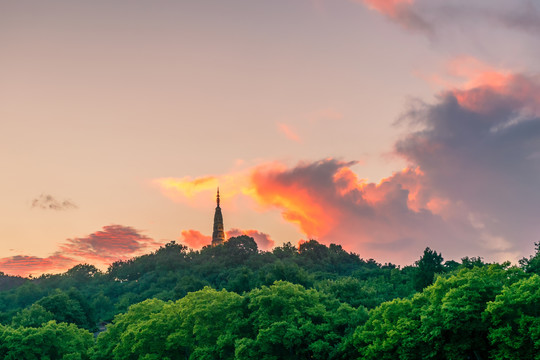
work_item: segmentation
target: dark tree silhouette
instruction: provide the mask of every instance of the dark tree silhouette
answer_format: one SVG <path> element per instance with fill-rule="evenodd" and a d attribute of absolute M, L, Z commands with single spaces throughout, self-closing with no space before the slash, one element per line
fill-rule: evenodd
<path fill-rule="evenodd" d="M 417 291 L 420 291 L 433 283 L 435 274 L 440 273 L 444 271 L 443 260 L 444 260 L 441 254 L 434 251 L 427 247 L 419 260 L 414 263 L 417 267 L 417 273 L 415 277 L 415 287 Z"/>

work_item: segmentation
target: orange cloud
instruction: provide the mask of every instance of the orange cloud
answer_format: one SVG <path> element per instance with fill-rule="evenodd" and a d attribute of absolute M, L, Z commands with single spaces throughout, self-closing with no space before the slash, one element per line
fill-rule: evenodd
<path fill-rule="evenodd" d="M 77 261 L 73 259 L 60 254 L 57 254 L 44 258 L 34 256 L 18 255 L 0 259 L 0 271 L 1 271 L 7 274 L 21 276 L 38 275 L 40 274 L 64 271 L 78 263 Z"/>
<path fill-rule="evenodd" d="M 300 138 L 291 128 L 291 127 L 283 123 L 278 123 L 277 125 L 279 130 L 288 138 L 296 142 L 301 142 Z"/>
<path fill-rule="evenodd" d="M 412 248 L 419 249 L 435 237 L 441 238 L 439 231 L 445 231 L 448 237 L 456 235 L 444 222 L 444 218 L 432 210 L 443 213 L 445 202 L 429 202 L 436 198 L 426 187 L 423 174 L 418 168 L 407 168 L 378 183 L 369 183 L 357 176 L 350 167 L 355 162 L 344 162 L 333 159 L 326 159 L 317 162 L 300 164 L 291 168 L 278 164 L 265 165 L 254 169 L 251 178 L 253 190 L 250 194 L 258 203 L 268 208 L 276 208 L 280 210 L 284 219 L 297 225 L 307 238 L 314 238 L 326 244 L 333 242 L 341 244 L 347 249 L 372 256 L 384 256 L 387 260 L 392 248 L 392 262 L 399 258 L 401 262 L 407 256 L 403 253 L 396 255 L 396 251 Z"/>
<path fill-rule="evenodd" d="M 243 186 L 236 185 L 231 189 L 225 186 L 233 197 L 240 194 L 253 198 L 262 207 L 256 210 L 279 209 L 285 220 L 298 226 L 307 238 L 323 239 L 328 235 L 335 232 L 352 207 L 368 213 L 379 205 L 389 201 L 392 193 L 402 186 L 391 179 L 385 179 L 379 184 L 367 183 L 358 177 L 349 167 L 356 162 L 341 162 L 331 158 L 313 163 L 302 163 L 292 169 L 276 162 L 262 165 L 240 174 L 211 177 L 220 181 L 232 177 Z M 422 174 L 418 169 L 407 169 L 400 173 L 401 180 L 409 179 L 407 185 L 411 190 L 403 190 L 411 195 L 405 196 L 406 205 L 415 211 L 426 206 L 429 199 L 420 200 L 418 185 L 411 178 Z M 196 248 L 209 243 L 211 238 L 190 229 L 182 233 L 183 242 Z M 241 234 L 257 237 L 252 230 L 233 232 L 230 236 Z M 177 188 L 178 194 L 172 194 L 172 198 L 188 195 Z M 272 242 L 269 237 L 261 242 L 261 248 Z M 172 182 L 182 182 L 184 179 L 171 179 Z"/>
<path fill-rule="evenodd" d="M 311 180 L 301 176 L 297 177 L 282 165 L 278 164 L 269 164 L 257 168 L 253 171 L 250 179 L 253 191 L 252 196 L 262 205 L 281 209 L 283 217 L 288 221 L 297 224 L 308 237 L 317 238 L 326 234 L 333 225 L 336 209 L 326 207 L 319 200 L 321 197 L 306 184 Z"/>
<path fill-rule="evenodd" d="M 228 199 L 243 193 L 248 193 L 250 190 L 248 182 L 248 177 L 246 172 L 235 172 L 219 176 L 205 176 L 192 179 L 191 177 L 175 178 L 161 178 L 153 180 L 152 183 L 158 187 L 166 197 L 178 202 L 186 201 L 195 206 L 201 203 L 201 195 L 206 199 L 210 196 L 214 196 L 218 185 L 220 188 L 220 195 L 222 199 Z"/>
<path fill-rule="evenodd" d="M 260 250 L 269 251 L 274 247 L 274 242 L 269 235 L 259 231 L 250 229 L 248 230 L 234 228 L 226 232 L 226 239 L 243 235 L 246 235 L 253 238 L 257 244 Z M 189 230 L 182 231 L 180 240 L 185 244 L 194 249 L 198 249 L 211 244 L 211 236 L 204 235 L 200 231 L 191 229 Z"/>
<path fill-rule="evenodd" d="M 174 199 L 183 198 L 191 198 L 203 191 L 208 191 L 210 190 L 215 191 L 219 183 L 217 178 L 212 176 L 207 176 L 194 179 L 187 177 L 178 179 L 174 178 L 165 178 L 157 179 L 154 181 L 162 190 L 166 195 Z"/>
<path fill-rule="evenodd" d="M 181 232 L 181 241 L 191 248 L 195 249 L 199 249 L 205 246 L 210 245 L 212 240 L 211 236 L 204 235 L 199 231 L 189 229 L 191 230 L 185 230 Z"/>
<path fill-rule="evenodd" d="M 245 196 L 254 200 L 259 207 L 253 210 L 259 211 L 278 210 L 286 221 L 297 226 L 306 239 L 316 239 L 324 243 L 338 243 L 348 250 L 372 257 L 381 257 L 390 261 L 408 263 L 415 260 L 409 257 L 429 245 L 434 247 L 433 241 L 444 242 L 459 241 L 453 239 L 470 239 L 472 229 L 467 220 L 463 220 L 465 212 L 456 211 L 456 204 L 433 190 L 433 186 L 419 167 L 408 167 L 377 183 L 371 183 L 358 177 L 350 167 L 356 162 L 343 162 L 332 158 L 314 162 L 303 162 L 292 168 L 277 162 L 260 165 L 242 173 L 235 173 L 233 177 L 243 184 L 232 191 L 235 196 Z M 228 237 L 244 234 L 255 238 L 261 249 L 269 248 L 273 242 L 267 234 L 259 238 L 254 230 L 240 230 L 234 229 L 227 233 Z M 198 247 L 210 243 L 210 237 L 194 231 L 182 232 L 184 242 Z M 232 175 L 215 176 L 221 181 Z M 297 239 L 285 239 L 293 242 Z"/>

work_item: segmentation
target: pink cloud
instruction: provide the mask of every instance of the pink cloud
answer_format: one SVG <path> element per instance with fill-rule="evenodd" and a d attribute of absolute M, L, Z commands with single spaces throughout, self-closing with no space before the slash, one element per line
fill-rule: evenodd
<path fill-rule="evenodd" d="M 390 17 L 394 18 L 398 16 L 400 11 L 404 8 L 409 7 L 413 4 L 414 0 L 361 0 L 369 7 L 386 15 Z M 355 1 L 358 2 L 358 0 Z"/>
<path fill-rule="evenodd" d="M 0 259 L 0 271 L 10 274 L 26 276 L 52 272 L 62 272 L 79 263 L 93 263 L 97 265 L 107 265 L 117 260 L 124 260 L 157 249 L 161 244 L 146 236 L 142 235 L 132 227 L 119 225 L 103 226 L 103 231 L 95 232 L 85 237 L 69 239 L 59 245 L 60 250 L 52 255 L 45 258 L 25 255 L 17 255 Z"/>
<path fill-rule="evenodd" d="M 268 251 L 272 249 L 275 245 L 274 240 L 271 239 L 270 235 L 260 232 L 256 230 L 243 230 L 235 228 L 227 231 L 227 238 L 235 237 L 243 235 L 246 235 L 253 238 L 257 244 L 260 250 Z"/>
<path fill-rule="evenodd" d="M 460 105 L 470 110 L 486 114 L 494 113 L 506 108 L 518 108 L 523 111 L 538 115 L 540 114 L 540 83 L 539 78 L 518 74 L 504 73 L 493 70 L 483 72 L 476 75 L 465 89 L 456 89 L 448 92 L 454 95 Z"/>
<path fill-rule="evenodd" d="M 423 31 L 429 34 L 433 33 L 432 26 L 420 15 L 415 7 L 415 0 L 351 0 L 351 1 L 364 4 L 371 9 L 376 11 L 384 15 L 390 19 L 396 22 L 406 29 Z"/>
<path fill-rule="evenodd" d="M 110 263 L 117 260 L 124 260 L 148 251 L 158 248 L 161 244 L 146 236 L 142 235 L 135 229 L 129 226 L 115 225 L 104 226 L 102 231 L 98 231 L 80 238 L 67 239 L 65 243 L 60 245 L 61 252 L 65 254 L 83 259 L 86 261 L 91 260 L 106 263 Z"/>
<path fill-rule="evenodd" d="M 68 257 L 61 254 L 56 254 L 44 258 L 33 256 L 19 255 L 3 258 L 0 259 L 0 271 L 7 273 L 5 274 L 24 276 L 64 271 L 78 263 L 77 260 Z"/>

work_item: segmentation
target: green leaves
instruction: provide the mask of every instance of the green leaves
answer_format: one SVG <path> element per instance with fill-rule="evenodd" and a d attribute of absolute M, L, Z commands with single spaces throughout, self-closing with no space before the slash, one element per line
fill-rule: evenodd
<path fill-rule="evenodd" d="M 540 276 L 534 274 L 529 278 L 523 279 L 504 288 L 494 301 L 488 304 L 485 314 L 485 319 L 491 323 L 488 337 L 494 348 L 491 352 L 492 358 L 497 360 L 510 359 L 540 359 Z"/>
<path fill-rule="evenodd" d="M 444 359 L 489 358 L 493 346 L 498 347 L 497 343 L 504 343 L 502 333 L 510 329 L 501 325 L 502 330 L 496 330 L 498 324 L 493 320 L 503 315 L 503 310 L 492 316 L 486 316 L 510 298 L 511 291 L 505 288 L 512 289 L 519 284 L 518 280 L 524 276 L 523 272 L 515 269 L 506 269 L 502 266 L 492 265 L 470 269 L 463 269 L 454 276 L 438 278 L 436 283 L 409 299 L 399 299 L 384 303 L 370 312 L 369 320 L 355 331 L 354 343 L 364 359 Z M 532 329 L 539 316 L 531 313 L 530 317 L 521 318 L 515 314 L 508 315 L 510 319 L 520 324 L 525 323 Z M 524 303 L 539 304 L 538 299 L 531 294 Z M 514 356 L 507 359 L 530 359 L 526 357 Z M 533 289 L 535 285 L 538 292 L 538 284 L 530 284 L 528 289 Z M 531 312 L 531 305 L 525 307 L 522 300 L 521 305 Z M 534 336 L 529 334 L 530 343 L 534 341 Z M 528 292 L 522 289 L 523 294 Z M 495 303 L 489 303 L 496 299 Z"/>
<path fill-rule="evenodd" d="M 93 359 L 183 359 L 329 359 L 338 358 L 342 341 L 350 336 L 359 323 L 368 317 L 364 308 L 356 309 L 314 289 L 307 290 L 301 286 L 285 282 L 277 282 L 272 286 L 254 290 L 243 296 L 223 290 L 219 291 L 206 287 L 175 302 L 165 302 L 158 300 L 148 300 L 130 307 L 126 314 L 118 315 L 108 329 L 98 337 Z"/>
<path fill-rule="evenodd" d="M 434 251 L 427 247 L 424 251 L 423 256 L 416 262 L 417 268 L 417 273 L 415 277 L 415 288 L 420 291 L 433 283 L 435 274 L 443 272 L 445 269 L 443 265 L 443 258 L 441 254 Z"/>
<path fill-rule="evenodd" d="M 52 320 L 40 327 L 23 327 L 13 328 L 5 326 L 0 327 L 0 358 L 7 360 L 38 360 L 73 359 L 84 360 L 89 359 L 87 354 L 88 350 L 93 344 L 93 338 L 91 333 L 72 324 L 61 323 L 59 324 L 53 321 Z"/>
<path fill-rule="evenodd" d="M 241 296 L 224 290 L 219 292 L 208 287 L 197 292 L 191 293 L 176 302 L 164 302 L 156 299 L 148 300 L 130 307 L 127 313 L 117 316 L 112 325 L 108 326 L 108 330 L 98 337 L 94 359 L 137 359 L 141 358 L 172 359 L 188 357 L 193 358 L 216 358 L 233 354 L 234 338 L 229 334 L 238 331 L 242 324 L 243 312 L 243 300 Z"/>

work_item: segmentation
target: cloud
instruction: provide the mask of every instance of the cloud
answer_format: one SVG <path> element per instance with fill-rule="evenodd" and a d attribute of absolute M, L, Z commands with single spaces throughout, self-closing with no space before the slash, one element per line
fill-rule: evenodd
<path fill-rule="evenodd" d="M 267 163 L 233 175 L 239 183 L 231 183 L 227 190 L 234 196 L 243 195 L 255 200 L 256 206 L 252 210 L 261 212 L 279 210 L 285 220 L 296 225 L 306 238 L 314 238 L 328 244 L 332 242 L 344 245 L 348 250 L 359 252 L 368 257 L 377 257 L 403 263 L 411 263 L 414 259 L 407 254 L 389 254 L 381 245 L 405 241 L 414 251 L 407 252 L 417 254 L 434 238 L 439 238 L 439 228 L 447 235 L 443 238 L 447 240 L 457 232 L 446 228 L 443 216 L 451 217 L 452 213 L 446 210 L 447 204 L 444 199 L 439 199 L 423 189 L 421 170 L 409 168 L 397 173 L 379 184 L 369 183 L 359 178 L 350 168 L 357 162 L 345 162 L 334 159 L 326 159 L 314 162 L 303 162 L 292 168 L 277 162 Z M 254 230 L 233 230 L 226 235 L 233 236 L 244 233 L 255 238 L 261 248 L 269 248 L 273 242 L 267 234 L 257 235 Z M 184 242 L 199 245 L 210 242 L 210 238 L 194 231 L 183 232 Z M 220 181 L 231 176 L 227 174 L 215 177 Z M 183 194 L 172 195 L 173 200 Z M 289 239 L 295 243 L 298 239 Z"/>
<path fill-rule="evenodd" d="M 283 123 L 278 123 L 277 125 L 279 130 L 284 134 L 287 138 L 296 142 L 301 142 L 301 140 L 300 138 L 295 131 L 294 132 L 290 126 Z"/>
<path fill-rule="evenodd" d="M 537 34 L 540 30 L 540 10 L 535 2 L 528 0 L 519 0 L 507 2 L 493 0 L 484 2 L 478 2 L 458 0 L 349 0 L 356 3 L 362 3 L 371 9 L 377 11 L 406 29 L 420 31 L 431 37 L 440 34 L 442 28 L 453 27 L 460 29 L 475 27 L 478 23 L 488 23 L 492 25 L 520 31 L 533 34 Z"/>
<path fill-rule="evenodd" d="M 275 243 L 268 234 L 260 232 L 256 230 L 243 230 L 234 228 L 226 232 L 227 238 L 235 237 L 243 235 L 246 235 L 254 239 L 258 246 L 259 250 L 269 251 L 274 247 Z"/>
<path fill-rule="evenodd" d="M 218 180 L 234 178 L 238 182 L 229 182 L 230 196 L 247 196 L 257 202 L 256 212 L 278 210 L 285 220 L 296 225 L 306 238 L 314 238 L 325 243 L 335 242 L 363 256 L 404 264 L 411 263 L 424 247 L 429 246 L 443 252 L 447 258 L 459 258 L 466 255 L 480 255 L 491 260 L 515 260 L 528 253 L 540 230 L 537 215 L 540 211 L 540 193 L 537 189 L 540 181 L 540 79 L 536 76 L 496 69 L 470 60 L 456 62 L 455 75 L 465 80 L 464 85 L 441 92 L 433 103 L 414 102 L 398 124 L 407 126 L 405 135 L 395 143 L 394 153 L 407 161 L 408 166 L 376 184 L 362 179 L 350 168 L 357 163 L 330 159 L 311 162 L 302 162 L 292 167 L 278 162 L 268 163 L 231 175 L 215 176 Z"/>
<path fill-rule="evenodd" d="M 260 250 L 268 251 L 272 249 L 275 243 L 268 234 L 254 230 L 245 230 L 234 228 L 226 232 L 226 239 L 243 235 L 251 236 L 257 244 Z M 211 236 L 204 235 L 199 231 L 190 229 L 182 231 L 180 241 L 192 248 L 198 249 L 211 244 Z"/>
<path fill-rule="evenodd" d="M 204 235 L 199 231 L 189 229 L 191 230 L 185 230 L 181 232 L 181 241 L 185 244 L 191 248 L 195 249 L 199 249 L 203 247 L 211 244 L 212 238 L 211 236 Z"/>
<path fill-rule="evenodd" d="M 431 210 L 432 200 L 425 191 L 421 191 L 423 178 L 421 172 L 412 168 L 407 168 L 376 184 L 358 178 L 350 168 L 355 162 L 345 162 L 334 159 L 326 159 L 310 163 L 304 162 L 292 168 L 280 166 L 263 166 L 255 169 L 252 175 L 254 190 L 253 196 L 262 205 L 280 210 L 284 219 L 298 225 L 307 238 L 314 238 L 324 243 L 339 243 L 349 250 L 358 252 L 362 255 L 402 263 L 412 262 L 411 253 L 417 254 L 423 247 L 434 242 L 452 241 L 458 234 L 463 235 L 473 228 L 469 225 L 454 230 L 445 220 L 442 213 L 438 214 Z M 397 250 L 406 247 L 410 251 L 388 252 L 389 247 Z"/>
<path fill-rule="evenodd" d="M 432 33 L 432 25 L 416 11 L 413 0 L 350 0 L 357 3 L 363 3 L 370 8 L 381 13 L 390 19 L 398 23 L 403 27 L 410 30 L 419 30 L 428 33 Z"/>
<path fill-rule="evenodd" d="M 152 251 L 163 244 L 143 235 L 137 230 L 129 226 L 115 225 L 104 226 L 102 230 L 93 233 L 85 237 L 69 239 L 59 245 L 59 250 L 52 255 L 45 258 L 25 255 L 18 255 L 0 259 L 0 271 L 13 275 L 19 275 L 23 276 L 65 271 L 78 263 L 91 263 L 97 266 L 102 265 L 108 265 L 117 260 L 124 260 Z"/>
<path fill-rule="evenodd" d="M 2 258 L 0 260 L 0 271 L 4 272 L 11 275 L 25 276 L 63 271 L 78 263 L 76 260 L 61 254 L 55 254 L 45 258 L 33 256 L 18 255 L 10 257 Z"/>
<path fill-rule="evenodd" d="M 396 152 L 411 163 L 421 168 L 426 186 L 434 194 L 464 204 L 469 212 L 473 214 L 477 228 L 493 251 L 514 250 L 533 242 L 540 230 L 535 216 L 540 210 L 540 195 L 536 189 L 540 180 L 540 110 L 540 79 L 524 74 L 505 74 L 494 82 L 488 77 L 476 82 L 474 87 L 458 90 L 450 90 L 442 93 L 435 104 L 418 104 L 404 116 L 411 123 L 422 126 L 420 130 L 412 132 L 396 144 Z"/>
<path fill-rule="evenodd" d="M 207 176 L 194 179 L 186 177 L 180 179 L 174 178 L 162 178 L 154 180 L 154 183 L 158 185 L 167 196 L 172 197 L 176 199 L 191 198 L 202 191 L 215 190 L 219 184 L 218 179 L 212 176 Z"/>
<path fill-rule="evenodd" d="M 79 238 L 67 239 L 66 242 L 60 245 L 61 252 L 65 254 L 83 259 L 87 261 L 96 261 L 104 263 L 110 263 L 117 260 L 124 260 L 156 248 L 160 246 L 161 244 L 146 236 L 142 235 L 135 229 L 129 226 L 115 225 L 104 226 L 102 231 L 95 232 L 85 237 Z"/>
<path fill-rule="evenodd" d="M 220 195 L 222 200 L 231 198 L 241 193 L 246 193 L 250 191 L 247 181 L 248 179 L 246 171 L 241 171 L 218 176 L 205 176 L 194 178 L 189 177 L 175 178 L 171 177 L 154 179 L 152 183 L 160 189 L 165 196 L 177 202 L 187 202 L 193 206 L 197 206 L 207 200 L 210 196 L 214 196 L 218 185 L 220 188 Z"/>
<path fill-rule="evenodd" d="M 36 198 L 32 200 L 31 207 L 36 208 L 47 210 L 54 210 L 59 211 L 63 210 L 76 209 L 79 207 L 71 201 L 67 200 L 60 201 L 56 199 L 51 195 L 47 194 L 42 194 Z"/>

